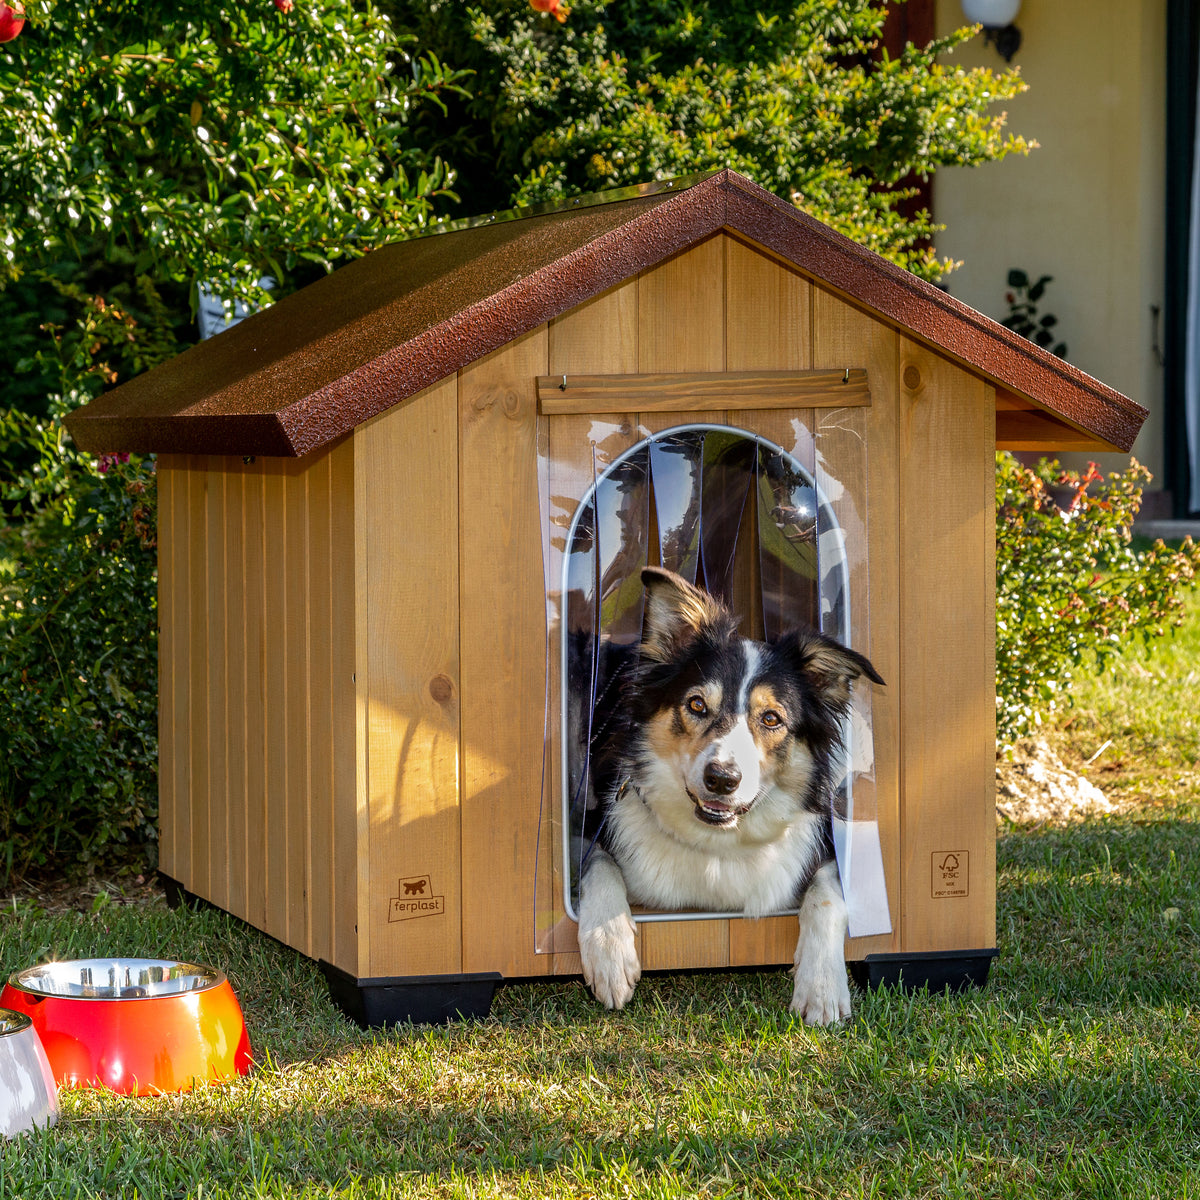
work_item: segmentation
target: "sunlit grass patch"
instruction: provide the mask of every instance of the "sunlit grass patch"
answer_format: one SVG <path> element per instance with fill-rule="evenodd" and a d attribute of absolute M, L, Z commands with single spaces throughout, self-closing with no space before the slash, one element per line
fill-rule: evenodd
<path fill-rule="evenodd" d="M 1155 642 L 1148 653 L 1140 644 L 1132 645 L 1103 672 L 1080 671 L 1072 688 L 1074 704 L 1049 731 L 1066 758 L 1078 769 L 1085 764 L 1088 777 L 1115 795 L 1140 797 L 1152 804 L 1169 807 L 1200 794 L 1200 592 L 1187 593 L 1183 627 Z"/>
<path fill-rule="evenodd" d="M 840 1029 L 809 1030 L 786 1013 L 791 983 L 785 971 L 647 977 L 625 1012 L 607 1014 L 575 979 L 502 987 L 488 1019 L 440 1027 L 361 1031 L 334 1011 L 314 963 L 212 909 L 171 911 L 159 900 L 132 905 L 98 902 L 82 913 L 43 912 L 30 902 L 0 904 L 0 964 L 6 972 L 48 956 L 155 955 L 210 962 L 226 970 L 242 1002 L 258 1062 L 248 1079 L 184 1095 L 129 1100 L 100 1092 L 64 1092 L 59 1126 L 0 1146 L 0 1198 L 313 1197 L 365 1200 L 387 1197 L 877 1197 L 1189 1197 L 1200 1174 L 1200 795 L 1194 776 L 1188 658 L 1200 661 L 1200 607 L 1191 602 L 1189 626 L 1150 660 L 1128 652 L 1109 677 L 1081 680 L 1078 705 L 1052 737 L 1080 763 L 1108 738 L 1115 769 L 1092 777 L 1142 798 L 1132 811 L 1068 827 L 1006 832 L 998 841 L 998 958 L 988 988 L 958 996 L 895 992 L 855 993 L 855 1016 Z M 1153 686 L 1129 664 L 1159 673 Z"/>

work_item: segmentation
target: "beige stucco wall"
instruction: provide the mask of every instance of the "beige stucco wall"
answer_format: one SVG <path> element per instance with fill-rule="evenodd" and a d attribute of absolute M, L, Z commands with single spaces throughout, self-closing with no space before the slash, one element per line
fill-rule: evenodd
<path fill-rule="evenodd" d="M 965 263 L 944 280 L 951 293 L 998 320 L 1007 314 L 1005 278 L 1010 267 L 1053 276 L 1041 309 L 1056 314 L 1070 362 L 1136 399 L 1151 410 L 1133 452 L 1159 477 L 1163 460 L 1162 373 L 1154 354 L 1151 306 L 1163 304 L 1166 0 L 1024 0 L 1016 23 L 1023 33 L 1023 44 L 1014 59 L 1030 89 L 1007 106 L 1010 129 L 1041 143 L 1027 158 L 1016 157 L 975 169 L 946 169 L 934 179 L 935 218 L 948 227 L 936 242 L 939 252 Z M 964 66 L 1004 66 L 996 51 L 979 37 L 953 57 Z M 943 34 L 964 23 L 960 0 L 938 0 L 938 31 Z M 1125 460 L 1106 456 L 1112 467 Z"/>

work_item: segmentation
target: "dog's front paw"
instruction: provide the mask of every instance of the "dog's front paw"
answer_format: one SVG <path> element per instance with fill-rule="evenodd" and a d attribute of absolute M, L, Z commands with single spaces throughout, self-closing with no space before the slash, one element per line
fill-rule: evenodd
<path fill-rule="evenodd" d="M 631 998 L 641 973 L 636 947 L 636 926 L 628 912 L 614 914 L 598 924 L 580 928 L 578 938 L 584 978 L 596 998 L 609 1009 L 622 1009 Z"/>
<path fill-rule="evenodd" d="M 794 989 L 789 1011 L 801 1016 L 808 1025 L 829 1025 L 848 1018 L 851 1014 L 851 998 L 844 965 L 840 970 L 826 970 L 807 975 L 796 970 Z"/>

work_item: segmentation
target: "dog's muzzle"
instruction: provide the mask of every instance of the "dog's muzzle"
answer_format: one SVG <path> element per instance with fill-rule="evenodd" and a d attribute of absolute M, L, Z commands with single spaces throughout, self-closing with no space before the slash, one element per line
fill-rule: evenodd
<path fill-rule="evenodd" d="M 703 792 L 698 795 L 689 790 L 698 818 L 710 825 L 717 827 L 731 826 L 751 805 L 734 801 L 733 796 L 743 779 L 742 771 L 735 763 L 712 760 L 705 765 L 702 778 Z"/>
<path fill-rule="evenodd" d="M 729 827 L 735 824 L 740 816 L 749 810 L 751 804 L 737 804 L 730 799 L 719 795 L 706 794 L 701 798 L 688 789 L 687 793 L 693 804 L 696 816 L 705 823 L 715 827 Z"/>

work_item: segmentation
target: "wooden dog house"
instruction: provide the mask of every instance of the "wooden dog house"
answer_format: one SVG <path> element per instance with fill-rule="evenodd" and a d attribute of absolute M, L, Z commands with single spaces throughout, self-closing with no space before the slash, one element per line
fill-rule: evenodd
<path fill-rule="evenodd" d="M 553 768 L 553 705 L 563 703 L 547 667 L 544 499 L 539 503 L 539 436 L 567 458 L 602 426 L 625 440 L 689 422 L 736 426 L 772 438 L 830 423 L 867 451 L 869 479 L 856 481 L 868 571 L 858 581 L 871 621 L 858 644 L 888 682 L 874 697 L 874 794 L 893 932 L 848 942 L 847 957 L 869 979 L 904 969 L 906 981 L 967 977 L 994 952 L 994 449 L 1129 449 L 1146 412 L 1129 400 L 727 170 L 471 225 L 382 248 L 95 401 L 67 421 L 80 448 L 159 454 L 160 866 L 167 879 L 324 963 L 336 999 L 363 1022 L 486 1009 L 495 981 L 579 973 L 557 881 Z M 646 970 L 791 963 L 795 918 L 652 921 L 638 926 Z"/>

